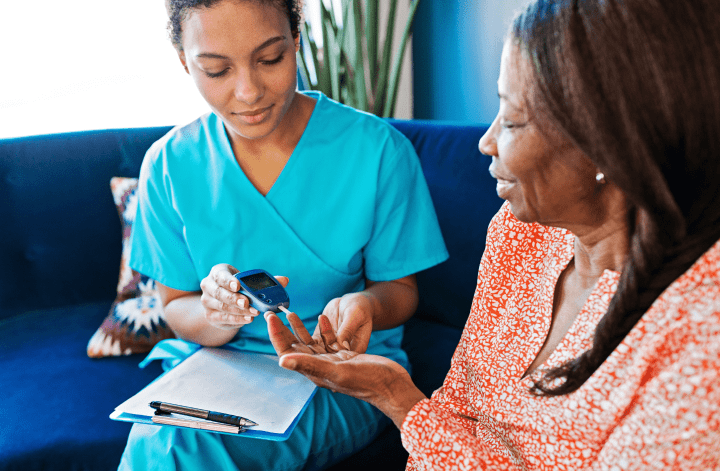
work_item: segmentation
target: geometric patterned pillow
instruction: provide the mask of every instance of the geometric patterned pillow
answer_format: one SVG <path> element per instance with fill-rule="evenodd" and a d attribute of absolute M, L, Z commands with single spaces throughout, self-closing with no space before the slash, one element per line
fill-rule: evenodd
<path fill-rule="evenodd" d="M 174 334 L 164 319 L 162 304 L 156 289 L 154 280 L 131 269 L 128 264 L 130 253 L 129 241 L 137 205 L 136 191 L 138 182 L 137 178 L 113 177 L 110 183 L 111 190 L 122 224 L 122 254 L 116 298 L 111 307 L 108 315 L 89 341 L 87 351 L 88 357 L 97 358 L 149 352 L 155 344 L 164 339 L 174 338 Z"/>

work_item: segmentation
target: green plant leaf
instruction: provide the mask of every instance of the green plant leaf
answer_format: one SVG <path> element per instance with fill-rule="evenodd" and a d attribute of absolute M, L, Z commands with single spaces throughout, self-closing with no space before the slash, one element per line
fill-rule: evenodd
<path fill-rule="evenodd" d="M 326 34 L 324 36 L 324 57 L 326 60 L 324 65 L 328 73 L 331 93 L 329 96 L 335 100 L 339 101 L 341 96 L 340 89 L 340 46 L 337 39 L 338 33 L 333 13 L 323 7 L 322 10 L 323 30 Z"/>
<path fill-rule="evenodd" d="M 373 110 L 373 114 L 380 115 L 384 107 L 385 98 L 387 95 L 387 85 L 389 76 L 392 52 L 392 45 L 394 37 L 395 26 L 397 7 L 397 1 L 392 1 L 389 7 L 388 19 L 386 25 L 386 32 L 383 46 L 382 59 L 378 72 L 374 88 L 374 96 L 375 98 Z"/>
<path fill-rule="evenodd" d="M 378 65 L 379 23 L 379 0 L 366 0 L 365 7 L 365 32 L 367 56 L 367 62 L 369 74 L 372 82 L 374 80 L 377 70 Z M 396 4 L 394 0 L 391 4 L 391 8 Z"/>
<path fill-rule="evenodd" d="M 326 7 L 323 0 L 319 0 L 322 21 L 314 27 L 322 34 L 323 46 L 321 51 L 313 39 L 312 25 L 308 22 L 301 33 L 308 47 L 301 48 L 298 63 L 299 73 L 303 81 L 307 82 L 309 88 L 321 91 L 328 96 L 350 106 L 382 116 L 391 116 L 394 112 L 401 66 L 419 0 L 414 0 L 407 18 L 399 50 L 393 51 L 398 0 L 388 0 L 388 20 L 383 26 L 385 39 L 380 45 L 380 0 L 341 0 L 341 23 L 333 3 Z M 315 84 L 310 81 L 310 67 L 314 68 L 316 79 Z"/>
<path fill-rule="evenodd" d="M 390 117 L 394 115 L 394 110 L 397 98 L 397 93 L 400 73 L 406 45 L 409 37 L 412 31 L 412 27 L 417 9 L 421 0 L 414 0 L 410 10 L 401 41 L 398 53 L 395 58 L 395 60 L 389 81 L 389 90 L 385 101 L 385 105 L 382 116 L 385 117 Z"/>
<path fill-rule="evenodd" d="M 301 50 L 296 54 L 298 67 L 298 71 L 301 77 L 302 85 L 308 89 L 312 89 L 312 84 L 310 78 L 308 69 L 307 64 L 305 61 L 305 56 L 302 52 L 302 45 Z"/>
<path fill-rule="evenodd" d="M 332 28 L 327 26 L 326 21 L 329 14 L 322 0 L 320 0 L 321 12 L 321 26 L 323 41 L 323 58 L 321 64 L 321 68 L 318 81 L 321 84 L 323 93 L 328 96 L 333 97 L 331 70 L 330 64 L 332 52 L 330 37 Z"/>
<path fill-rule="evenodd" d="M 356 97 L 357 102 L 356 107 L 361 110 L 368 111 L 367 89 L 365 83 L 365 77 L 364 56 L 362 46 L 362 24 L 363 26 L 361 6 L 359 2 L 353 2 L 353 15 L 352 19 L 354 31 L 355 45 L 355 51 L 353 69 L 353 81 L 355 85 Z"/>
<path fill-rule="evenodd" d="M 317 79 L 318 67 L 319 67 L 317 59 L 317 47 L 314 42 L 310 38 L 309 34 L 310 30 L 310 26 L 308 23 L 305 28 L 301 31 L 302 46 L 299 52 L 302 59 L 302 64 L 305 68 L 305 72 L 310 76 L 310 72 L 308 67 L 308 63 L 312 64 L 314 73 L 316 77 L 315 84 L 308 77 L 308 86 L 312 89 L 317 89 Z M 306 57 L 307 49 L 310 49 L 310 62 Z"/>

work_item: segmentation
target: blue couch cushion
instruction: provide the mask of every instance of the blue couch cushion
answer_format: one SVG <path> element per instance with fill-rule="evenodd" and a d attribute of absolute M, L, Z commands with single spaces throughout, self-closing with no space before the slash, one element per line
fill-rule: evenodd
<path fill-rule="evenodd" d="M 496 193 L 496 181 L 489 173 L 490 158 L 478 152 L 478 142 L 488 127 L 452 124 L 446 122 L 389 120 L 392 124 L 410 139 L 419 155 L 441 228 L 450 255 L 450 259 L 417 275 L 420 301 L 416 317 L 427 319 L 462 329 L 468 317 L 476 284 L 479 263 L 484 249 L 486 231 L 491 219 L 503 203 Z"/>
<path fill-rule="evenodd" d="M 0 258 L 3 264 L 0 274 L 0 319 L 28 311 L 112 299 L 117 282 L 121 248 L 121 227 L 109 187 L 111 176 L 138 176 L 140 165 L 146 151 L 152 143 L 166 133 L 169 127 L 122 130 L 93 131 L 0 140 L 0 219 L 4 228 L 0 233 Z"/>
<path fill-rule="evenodd" d="M 405 333 L 402 344 L 403 348 L 407 353 L 412 367 L 411 375 L 415 384 L 428 398 L 433 391 L 441 386 L 450 368 L 450 361 L 460 340 L 462 329 L 437 323 L 437 322 L 421 318 L 413 318 L 405 324 Z"/>
<path fill-rule="evenodd" d="M 156 378 L 162 372 L 158 361 L 144 369 L 137 368 L 142 355 L 94 360 L 86 357 L 85 344 L 107 312 L 110 301 L 68 308 L 33 312 L 0 322 L 0 383 L 3 387 L 0 404 L 0 470 L 64 470 L 75 469 L 116 470 L 130 429 L 130 424 L 109 420 L 114 408 Z"/>

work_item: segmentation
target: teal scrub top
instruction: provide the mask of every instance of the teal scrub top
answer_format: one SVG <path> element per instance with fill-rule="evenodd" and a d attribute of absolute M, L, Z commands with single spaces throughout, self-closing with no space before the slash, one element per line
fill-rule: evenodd
<path fill-rule="evenodd" d="M 200 291 L 200 282 L 217 263 L 227 263 L 242 271 L 258 268 L 289 277 L 290 309 L 298 314 L 312 334 L 319 315 L 330 300 L 365 288 L 365 277 L 374 281 L 388 281 L 410 275 L 445 261 L 448 257 L 418 157 L 408 139 L 384 120 L 338 103 L 317 92 L 304 92 L 317 101 L 307 127 L 282 172 L 266 196 L 258 192 L 237 164 L 222 120 L 212 112 L 187 125 L 174 128 L 149 149 L 142 165 L 138 190 L 138 206 L 131 238 L 130 267 L 178 291 Z M 260 316 L 240 330 L 231 343 L 234 348 L 274 354 L 264 320 Z M 368 353 L 382 354 L 407 365 L 406 357 L 400 349 L 402 327 L 372 333 Z"/>

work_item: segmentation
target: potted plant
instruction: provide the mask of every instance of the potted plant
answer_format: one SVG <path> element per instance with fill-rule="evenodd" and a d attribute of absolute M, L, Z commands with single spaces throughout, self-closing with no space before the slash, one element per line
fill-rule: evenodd
<path fill-rule="evenodd" d="M 393 51 L 393 42 L 395 35 L 398 0 L 389 0 L 387 19 L 381 26 L 380 0 L 341 0 L 339 13 L 330 0 L 328 9 L 322 0 L 318 0 L 320 9 L 320 24 L 312 24 L 308 20 L 302 32 L 302 41 L 298 61 L 300 78 L 303 88 L 321 91 L 333 99 L 358 109 L 384 117 L 392 117 L 394 113 L 402 62 L 407 43 L 412 31 L 412 26 L 419 0 L 411 0 L 398 48 Z M 322 37 L 322 47 L 315 41 L 316 37 Z M 385 34 L 381 42 L 381 31 Z"/>

